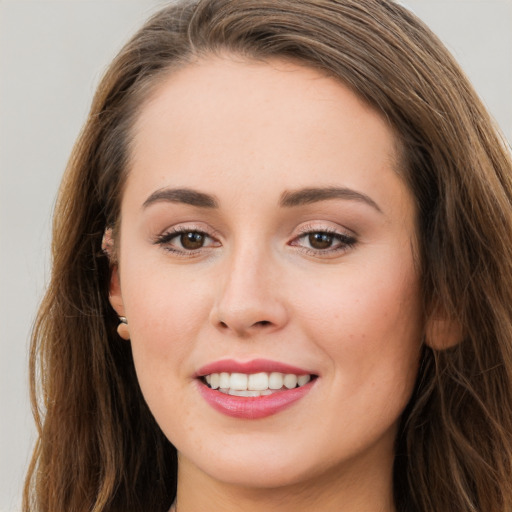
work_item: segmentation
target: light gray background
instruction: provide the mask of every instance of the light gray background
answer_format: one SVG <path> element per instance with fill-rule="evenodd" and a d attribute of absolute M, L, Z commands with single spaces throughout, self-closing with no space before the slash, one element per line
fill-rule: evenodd
<path fill-rule="evenodd" d="M 28 338 L 37 306 L 42 296 L 49 269 L 50 218 L 57 188 L 73 143 L 85 118 L 96 85 L 106 65 L 142 21 L 165 2 L 161 0 L 32 0 L 0 0 L 0 412 L 0 512 L 19 511 L 22 482 L 35 436 L 28 398 L 27 375 Z M 512 142 L 512 0 L 408 0 L 403 2 L 425 20 L 444 41 L 462 65 L 508 139 Z"/>

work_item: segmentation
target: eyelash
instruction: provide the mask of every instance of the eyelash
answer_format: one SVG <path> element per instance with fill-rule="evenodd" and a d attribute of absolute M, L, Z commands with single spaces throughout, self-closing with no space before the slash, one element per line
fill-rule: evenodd
<path fill-rule="evenodd" d="M 171 243 L 174 239 L 182 236 L 186 234 L 196 234 L 212 240 L 216 242 L 215 238 L 203 230 L 192 226 L 193 227 L 179 227 L 171 228 L 163 234 L 157 236 L 154 243 L 163 247 L 167 251 L 179 256 L 186 257 L 193 257 L 198 255 L 202 251 L 209 248 L 211 246 L 203 246 L 196 249 L 189 249 L 173 247 Z M 212 246 L 218 247 L 220 244 Z"/>
<path fill-rule="evenodd" d="M 304 226 L 298 236 L 294 238 L 290 245 L 299 247 L 301 251 L 314 256 L 322 256 L 326 257 L 330 256 L 334 256 L 347 251 L 353 247 L 357 242 L 355 237 L 346 233 L 342 233 L 335 229 L 327 227 L 320 228 L 313 226 Z M 310 237 L 312 235 L 327 235 L 333 239 L 333 244 L 336 239 L 339 242 L 337 246 L 324 249 L 317 249 L 310 247 L 306 247 L 299 245 L 297 241 Z"/>
<path fill-rule="evenodd" d="M 310 255 L 324 257 L 333 256 L 351 249 L 357 242 L 355 237 L 338 231 L 332 228 L 309 226 L 304 226 L 299 233 L 288 245 L 296 247 L 303 252 Z M 160 245 L 166 250 L 178 256 L 187 257 L 193 257 L 198 255 L 203 251 L 212 247 L 219 247 L 220 245 L 216 238 L 203 230 L 193 227 L 175 227 L 156 237 L 154 241 L 154 245 Z M 196 249 L 189 249 L 173 247 L 171 241 L 186 234 L 195 234 L 214 241 L 211 245 L 205 246 L 204 245 Z M 323 249 L 317 249 L 300 245 L 299 241 L 311 236 L 312 235 L 326 235 L 333 238 L 333 244 L 336 239 L 339 244 L 334 247 L 330 247 Z"/>

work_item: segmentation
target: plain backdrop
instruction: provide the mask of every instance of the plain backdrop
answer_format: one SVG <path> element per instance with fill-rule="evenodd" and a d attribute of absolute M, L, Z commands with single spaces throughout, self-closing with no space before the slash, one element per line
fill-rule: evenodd
<path fill-rule="evenodd" d="M 149 15 L 166 2 L 162 0 L 0 0 L 0 512 L 19 512 L 22 483 L 35 437 L 28 396 L 28 339 L 37 307 L 48 279 L 51 214 L 58 185 L 73 143 L 85 119 L 95 86 L 108 63 L 127 39 Z M 402 2 L 428 23 L 458 59 L 508 139 L 512 141 L 512 0 L 409 0 Z"/>

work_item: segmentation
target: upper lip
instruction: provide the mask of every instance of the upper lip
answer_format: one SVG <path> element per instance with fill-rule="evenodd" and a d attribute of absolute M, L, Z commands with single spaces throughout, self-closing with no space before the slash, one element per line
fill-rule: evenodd
<path fill-rule="evenodd" d="M 231 373 L 239 373 L 250 374 L 262 372 L 278 372 L 286 374 L 306 375 L 313 374 L 311 371 L 284 363 L 276 361 L 264 359 L 254 359 L 247 361 L 238 361 L 230 359 L 223 359 L 204 365 L 195 372 L 195 377 L 201 377 L 215 373 L 220 373 L 224 372 Z"/>

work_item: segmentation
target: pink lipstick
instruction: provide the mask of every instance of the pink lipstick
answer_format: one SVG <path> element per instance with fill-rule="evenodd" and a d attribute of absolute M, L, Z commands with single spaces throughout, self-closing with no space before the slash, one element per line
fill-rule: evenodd
<path fill-rule="evenodd" d="M 287 408 L 305 396 L 313 388 L 317 376 L 308 370 L 274 361 L 262 359 L 257 359 L 245 362 L 230 360 L 221 360 L 204 366 L 196 372 L 198 390 L 207 403 L 217 411 L 229 416 L 242 419 L 260 419 L 277 413 Z"/>

